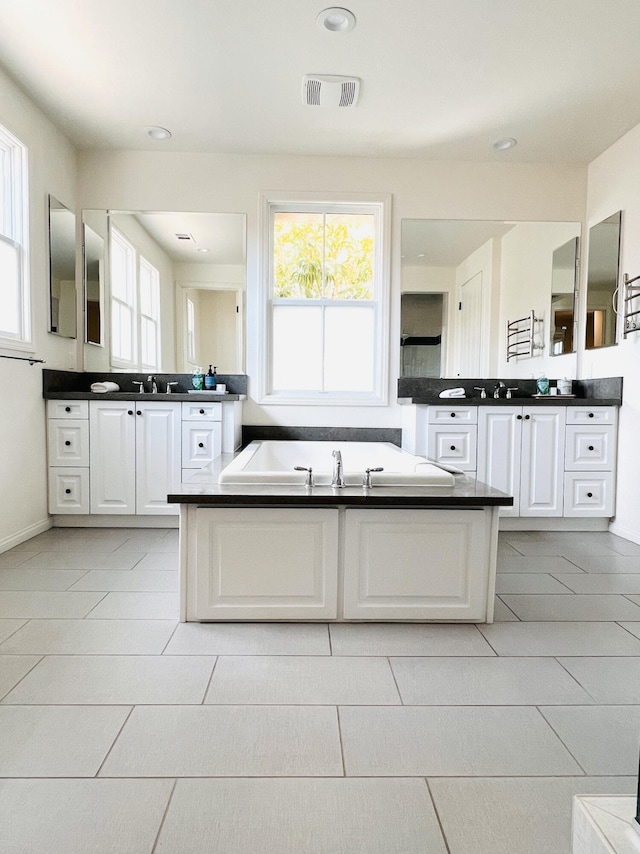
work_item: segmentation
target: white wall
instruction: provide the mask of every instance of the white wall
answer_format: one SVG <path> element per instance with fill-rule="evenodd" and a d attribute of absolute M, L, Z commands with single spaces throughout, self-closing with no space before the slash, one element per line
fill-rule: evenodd
<path fill-rule="evenodd" d="M 30 260 L 33 342 L 36 356 L 46 359 L 46 368 L 68 369 L 77 367 L 78 341 L 48 334 L 48 193 L 52 194 L 76 214 L 76 153 L 64 137 L 0 70 L 0 122 L 28 147 L 30 218 Z M 0 358 L 0 387 L 3 393 L 0 408 L 0 497 L 0 552 L 50 525 L 47 513 L 45 415 L 42 393 L 42 366 Z"/>
<path fill-rule="evenodd" d="M 623 403 L 620 414 L 618 460 L 622 462 L 618 466 L 617 512 L 610 530 L 640 543 L 640 452 L 637 445 L 640 431 L 640 332 L 634 333 L 616 346 L 590 351 L 583 351 L 584 329 L 582 324 L 580 335 L 579 368 L 581 377 L 624 376 Z M 588 167 L 589 187 L 587 205 L 587 225 L 590 227 L 622 209 L 621 272 L 634 276 L 640 274 L 640 143 L 640 126 L 637 126 L 606 151 Z M 586 269 L 583 269 L 581 292 L 581 319 L 585 310 L 585 295 Z M 588 258 L 588 235 L 585 236 L 582 257 Z"/>
<path fill-rule="evenodd" d="M 391 159 L 183 154 L 167 152 L 83 152 L 79 153 L 79 183 L 82 207 L 133 210 L 175 210 L 247 214 L 247 371 L 249 375 L 249 398 L 245 404 L 243 418 L 246 424 L 260 424 L 399 427 L 402 415 L 395 401 L 396 380 L 399 374 L 399 348 L 390 344 L 388 407 L 331 407 L 259 406 L 252 397 L 253 385 L 262 356 L 257 347 L 257 289 L 259 233 L 257 229 L 260 191 L 393 194 L 392 229 L 390 341 L 399 335 L 400 287 L 401 276 L 400 225 L 403 218 L 576 221 L 583 218 L 586 195 L 585 169 L 529 164 L 426 162 L 417 160 Z"/>

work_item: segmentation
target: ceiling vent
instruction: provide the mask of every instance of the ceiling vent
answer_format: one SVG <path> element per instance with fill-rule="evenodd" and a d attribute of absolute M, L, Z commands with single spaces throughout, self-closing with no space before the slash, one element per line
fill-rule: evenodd
<path fill-rule="evenodd" d="M 175 235 L 178 240 L 180 241 L 191 242 L 195 243 L 195 241 L 193 237 L 190 233 L 176 233 Z"/>
<path fill-rule="evenodd" d="M 352 107 L 356 105 L 359 96 L 360 80 L 352 77 L 334 76 L 305 75 L 303 79 L 302 92 L 303 103 L 310 106 L 333 107 Z"/>

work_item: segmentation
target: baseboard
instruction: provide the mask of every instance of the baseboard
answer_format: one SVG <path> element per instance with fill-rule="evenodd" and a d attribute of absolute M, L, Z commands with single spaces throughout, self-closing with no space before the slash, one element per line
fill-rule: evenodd
<path fill-rule="evenodd" d="M 609 531 L 609 517 L 599 518 L 538 517 L 499 517 L 499 531 L 516 531 L 520 530 L 543 531 Z"/>
<path fill-rule="evenodd" d="M 632 530 L 625 528 L 614 521 L 609 527 L 609 531 L 613 534 L 638 544 L 640 544 L 640 532 L 636 530 Z"/>
<path fill-rule="evenodd" d="M 61 514 L 52 517 L 54 527 L 65 527 L 88 528 L 96 527 L 103 528 L 179 528 L 179 516 L 172 514 L 151 516 L 137 515 L 119 515 L 95 514 L 83 515 Z"/>
<path fill-rule="evenodd" d="M 0 540 L 0 553 L 7 551 L 16 546 L 49 529 L 52 525 L 52 521 L 51 516 L 47 518 L 31 525 L 24 529 Z"/>

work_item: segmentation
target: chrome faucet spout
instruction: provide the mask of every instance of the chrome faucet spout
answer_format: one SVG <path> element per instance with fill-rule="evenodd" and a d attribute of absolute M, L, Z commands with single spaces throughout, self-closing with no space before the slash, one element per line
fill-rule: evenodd
<path fill-rule="evenodd" d="M 340 450 L 333 450 L 332 455 L 334 459 L 332 481 L 331 486 L 334 488 L 343 488 L 345 484 L 343 473 L 343 466 L 341 452 Z"/>

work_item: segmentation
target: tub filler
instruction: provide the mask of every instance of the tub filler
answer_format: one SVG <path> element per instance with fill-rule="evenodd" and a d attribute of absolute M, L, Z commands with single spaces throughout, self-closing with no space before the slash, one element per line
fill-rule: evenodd
<path fill-rule="evenodd" d="M 390 443 L 370 442 L 291 441 L 253 441 L 219 475 L 219 484 L 304 484 L 307 475 L 298 469 L 312 469 L 314 485 L 331 485 L 333 470 L 333 451 L 339 451 L 341 455 L 346 486 L 361 486 L 366 469 L 374 470 L 371 475 L 372 485 L 403 486 L 429 485 L 434 486 L 453 486 L 455 481 L 452 471 L 431 463 L 424 458 L 413 455 Z"/>
<path fill-rule="evenodd" d="M 180 503 L 180 617 L 182 621 L 328 621 L 493 622 L 499 506 L 512 505 L 513 498 L 465 476 L 458 477 L 386 443 L 282 442 L 253 442 L 221 472 L 218 483 L 184 486 L 181 493 L 169 496 L 169 502 Z M 345 488 L 332 488 L 333 450 L 340 450 L 346 476 Z M 361 486 L 364 470 L 383 467 L 384 471 L 373 473 L 371 488 Z M 305 485 L 306 473 L 293 471 L 296 465 L 313 469 L 314 486 Z"/>

